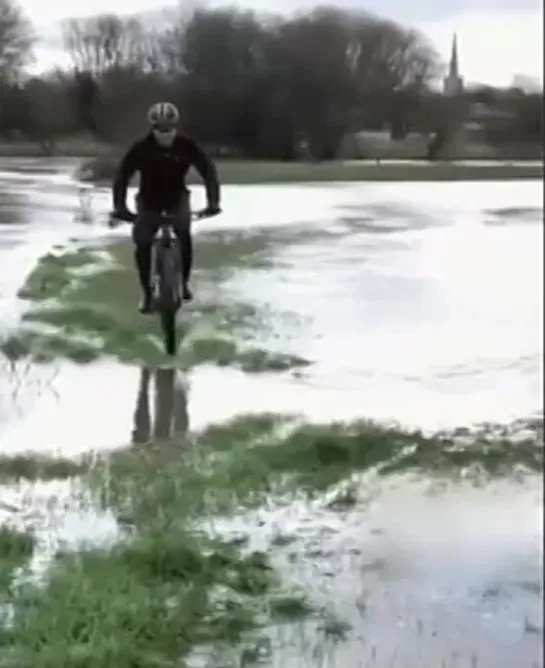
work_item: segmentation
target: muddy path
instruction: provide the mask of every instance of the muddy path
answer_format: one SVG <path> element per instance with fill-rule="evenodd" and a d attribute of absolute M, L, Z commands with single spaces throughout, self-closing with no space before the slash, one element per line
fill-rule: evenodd
<path fill-rule="evenodd" d="M 308 361 L 302 368 L 255 373 L 209 360 L 182 372 L 102 357 L 86 366 L 60 359 L 37 365 L 29 359 L 0 361 L 0 440 L 3 455 L 15 456 L 30 450 L 71 456 L 149 440 L 162 433 L 180 434 L 249 413 L 301 413 L 310 421 L 365 419 L 387 421 L 431 431 L 539 418 L 543 403 L 543 260 L 542 183 L 534 182 L 480 183 L 469 183 L 225 187 L 225 214 L 197 232 L 203 243 L 252 246 L 252 256 L 223 275 L 218 261 L 217 278 L 225 304 L 242 304 L 260 314 L 260 327 L 248 335 L 254 344 Z M 542 477 L 513 472 L 477 485 L 474 479 L 437 482 L 431 477 L 400 474 L 387 480 L 365 472 L 340 510 L 329 498 L 245 511 L 231 518 L 210 520 L 214 531 L 236 538 L 242 535 L 253 548 L 271 552 L 278 568 L 352 630 L 324 629 L 312 622 L 278 628 L 269 640 L 275 649 L 265 665 L 382 666 L 539 666 L 542 637 Z M 97 188 L 90 197 L 93 218 L 82 222 L 77 189 L 63 165 L 48 172 L 0 172 L 0 327 L 4 336 L 16 330 L 27 303 L 17 299 L 17 292 L 40 257 L 54 246 L 76 241 L 80 246 L 126 238 L 127 230 L 106 231 L 99 223 L 109 206 L 109 193 Z M 84 494 L 75 499 L 71 481 L 3 485 L 4 515 L 40 527 L 41 545 L 76 545 L 81 540 L 114 541 L 117 529 L 110 513 L 96 511 Z M 202 325 L 197 308 L 184 315 L 188 329 Z M 195 654 L 189 666 L 220 666 Z M 54 511 L 45 511 L 44 500 L 55 497 Z M 195 207 L 203 193 L 195 190 Z"/>

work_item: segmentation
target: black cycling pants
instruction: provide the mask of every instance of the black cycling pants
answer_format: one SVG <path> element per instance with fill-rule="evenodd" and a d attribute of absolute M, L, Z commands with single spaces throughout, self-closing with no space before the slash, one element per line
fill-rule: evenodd
<path fill-rule="evenodd" d="M 157 213 L 152 211 L 140 210 L 136 221 L 133 227 L 132 235 L 135 246 L 135 261 L 141 285 L 144 292 L 149 291 L 151 264 L 151 251 L 153 239 L 160 225 L 160 217 Z M 184 282 L 188 281 L 190 276 L 193 258 L 193 253 L 191 231 L 191 219 L 189 203 L 184 202 L 179 210 L 174 226 L 174 231 L 180 243 Z"/>

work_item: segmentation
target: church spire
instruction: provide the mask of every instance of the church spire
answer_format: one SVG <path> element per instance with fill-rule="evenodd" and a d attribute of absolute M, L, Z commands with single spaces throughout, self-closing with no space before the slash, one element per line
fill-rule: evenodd
<path fill-rule="evenodd" d="M 448 96 L 456 96 L 462 94 L 464 87 L 463 80 L 459 72 L 458 48 L 457 41 L 457 36 L 454 32 L 452 43 L 451 56 L 448 71 L 448 75 L 444 78 L 443 87 L 443 93 Z"/>
<path fill-rule="evenodd" d="M 452 43 L 451 56 L 449 68 L 449 76 L 452 80 L 459 78 L 458 48 L 457 45 L 457 36 L 454 32 Z"/>

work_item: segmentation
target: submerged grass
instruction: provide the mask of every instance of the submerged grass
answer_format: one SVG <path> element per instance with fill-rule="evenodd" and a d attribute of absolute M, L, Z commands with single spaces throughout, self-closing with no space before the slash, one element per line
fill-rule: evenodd
<path fill-rule="evenodd" d="M 421 432 L 386 427 L 366 421 L 322 425 L 302 424 L 288 416 L 261 415 L 240 417 L 220 426 L 213 426 L 199 434 L 189 443 L 170 444 L 158 450 L 132 449 L 116 452 L 98 472 L 99 484 L 107 486 L 109 503 L 115 499 L 124 512 L 141 518 L 152 515 L 157 507 L 184 508 L 188 515 L 232 511 L 236 506 L 261 503 L 275 494 L 281 495 L 293 491 L 316 494 L 350 478 L 353 474 L 373 470 L 382 475 L 412 472 L 428 476 L 473 479 L 477 482 L 494 477 L 509 476 L 518 470 L 533 473 L 543 472 L 543 440 L 537 433 L 517 441 L 496 435 L 490 431 L 481 431 L 461 439 L 454 434 L 425 435 Z M 152 483 L 158 468 L 165 471 L 158 486 Z"/>
<path fill-rule="evenodd" d="M 308 425 L 293 416 L 262 415 L 244 416 L 213 426 L 179 440 L 132 447 L 77 466 L 87 468 L 83 476 L 101 503 L 114 510 L 127 536 L 112 549 L 59 554 L 45 585 L 24 584 L 13 599 L 13 622 L 2 631 L 0 658 L 19 666 L 100 668 L 114 665 L 120 668 L 180 667 L 182 659 L 196 647 L 222 643 L 239 648 L 239 665 L 249 655 L 243 644 L 257 642 L 261 627 L 276 621 L 291 621 L 317 613 L 302 594 L 283 588 L 267 556 L 278 546 L 278 537 L 273 537 L 267 553 L 249 551 L 244 537 L 232 542 L 213 535 L 213 516 L 288 498 L 291 493 L 314 495 L 370 469 L 384 475 L 410 471 L 431 476 L 463 477 L 473 470 L 480 477 L 502 476 L 517 470 L 541 474 L 543 467 L 543 444 L 539 424 L 526 439 L 513 440 L 491 426 L 479 432 L 429 435 L 366 422 Z M 55 460 L 49 467 L 42 462 L 34 469 L 49 472 L 64 468 Z M 16 476 L 21 472 L 21 463 L 11 466 Z M 344 499 L 343 511 L 355 502 Z"/>
<path fill-rule="evenodd" d="M 25 285 L 19 292 L 18 296 L 24 299 L 40 299 L 57 298 L 61 296 L 63 291 L 67 289 L 73 279 L 74 271 L 87 264 L 96 263 L 98 257 L 90 249 L 82 248 L 75 251 L 63 252 L 59 254 L 49 253 L 42 257 L 36 268 L 29 276 Z"/>
<path fill-rule="evenodd" d="M 61 557 L 55 566 L 45 592 L 34 586 L 26 586 L 16 607 L 11 630 L 5 633 L 4 644 L 10 647 L 9 656 L 17 666 L 71 667 L 77 666 L 95 668 L 106 666 L 145 668 L 183 665 L 179 661 L 196 644 L 218 641 L 234 643 L 257 625 L 261 598 L 275 587 L 276 582 L 266 556 L 256 552 L 243 556 L 237 548 L 227 543 L 186 532 L 179 527 L 164 525 L 106 553 L 95 552 Z M 278 617 L 292 614 L 279 606 Z"/>
<path fill-rule="evenodd" d="M 144 318 L 137 312 L 138 286 L 133 266 L 132 249 L 129 243 L 119 243 L 109 246 L 110 260 L 98 259 L 94 249 L 82 249 L 59 256 L 51 254 L 43 257 L 18 295 L 36 305 L 23 316 L 24 325 L 22 330 L 4 340 L 0 348 L 11 361 L 31 355 L 36 361 L 48 361 L 61 355 L 81 363 L 89 362 L 104 354 L 111 354 L 124 361 L 141 361 L 160 363 L 163 358 L 163 344 L 157 318 Z M 191 331 L 184 333 L 178 356 L 181 366 L 188 368 L 207 361 L 237 367 L 250 372 L 288 369 L 308 365 L 308 361 L 299 357 L 266 350 L 251 344 L 249 339 L 263 326 L 262 317 L 257 309 L 233 299 L 221 284 L 236 268 L 263 261 L 263 252 L 270 240 L 265 234 L 262 240 L 239 235 L 229 240 L 224 233 L 203 238 L 197 245 L 199 268 L 196 272 L 197 301 L 181 317 L 187 323 L 191 320 Z M 81 271 L 91 268 L 95 271 Z"/>

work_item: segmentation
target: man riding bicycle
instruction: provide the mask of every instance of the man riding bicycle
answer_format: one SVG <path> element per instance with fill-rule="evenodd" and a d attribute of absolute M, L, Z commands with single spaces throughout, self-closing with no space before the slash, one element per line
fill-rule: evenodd
<path fill-rule="evenodd" d="M 164 211 L 176 216 L 174 230 L 180 242 L 183 270 L 183 298 L 187 301 L 192 299 L 189 283 L 192 261 L 192 250 L 190 197 L 185 181 L 189 168 L 193 165 L 205 182 L 207 205 L 202 216 L 212 216 L 220 213 L 220 189 L 215 166 L 194 141 L 178 133 L 177 128 L 180 118 L 178 108 L 170 102 L 159 102 L 150 107 L 147 116 L 151 129 L 145 137 L 135 142 L 120 162 L 113 183 L 113 216 L 123 219 L 131 218 L 126 203 L 127 190 L 130 179 L 138 171 L 140 175 L 139 191 L 137 197 L 137 215 L 132 234 L 135 245 L 135 260 L 141 286 L 143 299 L 139 307 L 141 313 L 151 313 L 151 297 L 150 282 L 152 241 L 160 225 L 160 214 Z"/>

